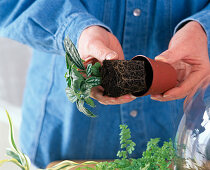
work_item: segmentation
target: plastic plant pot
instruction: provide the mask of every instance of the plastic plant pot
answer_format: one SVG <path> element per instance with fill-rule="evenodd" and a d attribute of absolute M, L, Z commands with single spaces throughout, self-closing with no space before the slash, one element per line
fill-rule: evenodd
<path fill-rule="evenodd" d="M 146 86 L 147 86 L 146 90 L 139 92 L 138 92 L 131 94 L 137 97 L 149 95 L 154 94 L 161 94 L 170 89 L 176 86 L 177 82 L 177 75 L 176 71 L 170 64 L 163 62 L 154 60 L 149 58 L 142 55 L 138 55 L 131 59 L 134 60 L 140 60 L 145 62 L 146 81 Z"/>

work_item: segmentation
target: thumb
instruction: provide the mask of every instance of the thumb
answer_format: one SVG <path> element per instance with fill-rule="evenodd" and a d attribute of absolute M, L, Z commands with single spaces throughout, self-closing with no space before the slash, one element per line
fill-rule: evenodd
<path fill-rule="evenodd" d="M 180 55 L 172 49 L 169 49 L 165 51 L 159 55 L 155 57 L 155 61 L 156 60 L 169 63 L 172 64 L 179 60 L 180 60 L 182 55 Z"/>
<path fill-rule="evenodd" d="M 117 53 L 114 51 L 108 48 L 103 42 L 99 41 L 96 42 L 95 40 L 94 44 L 90 45 L 89 46 L 89 56 L 90 56 L 96 59 L 100 62 L 102 63 L 104 59 L 105 60 L 118 60 L 119 57 Z"/>

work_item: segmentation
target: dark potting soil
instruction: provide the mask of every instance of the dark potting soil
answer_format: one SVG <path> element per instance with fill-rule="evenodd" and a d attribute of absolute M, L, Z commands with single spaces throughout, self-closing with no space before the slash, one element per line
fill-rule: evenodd
<path fill-rule="evenodd" d="M 105 60 L 104 59 L 102 69 L 101 67 L 102 84 L 101 84 L 104 89 L 104 95 L 106 95 L 112 97 L 118 97 L 126 94 L 130 94 L 139 92 L 144 91 L 147 89 L 146 82 L 146 76 L 145 65 L 144 61 L 130 60 L 129 61 L 125 60 Z"/>

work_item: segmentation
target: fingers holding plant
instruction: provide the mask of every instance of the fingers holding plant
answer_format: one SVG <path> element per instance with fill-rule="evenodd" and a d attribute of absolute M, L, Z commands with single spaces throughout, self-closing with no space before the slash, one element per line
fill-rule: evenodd
<path fill-rule="evenodd" d="M 91 97 L 98 100 L 101 104 L 108 105 L 113 105 L 126 103 L 130 102 L 135 99 L 136 99 L 136 97 L 128 94 L 126 95 L 125 95 L 118 97 L 109 97 L 105 95 L 103 95 L 104 93 L 104 89 L 100 86 L 96 87 L 95 87 L 91 89 Z"/>
<path fill-rule="evenodd" d="M 188 23 L 176 33 L 170 42 L 168 50 L 167 50 L 155 58 L 158 60 L 169 63 L 176 69 L 177 73 L 177 86 L 174 88 L 167 91 L 161 95 L 151 95 L 152 99 L 162 101 L 167 101 L 184 98 L 196 87 L 196 85 L 210 73 L 210 65 L 208 53 L 207 37 L 203 29 L 198 22 L 193 21 Z"/>
<path fill-rule="evenodd" d="M 82 59 L 85 61 L 85 65 L 87 65 L 90 63 L 94 63 L 98 62 L 102 64 L 104 60 L 124 60 L 124 56 L 122 48 L 119 42 L 116 37 L 105 29 L 99 26 L 91 26 L 84 30 L 81 35 L 79 39 L 78 46 L 78 50 Z M 97 87 L 92 88 L 91 93 L 91 97 L 99 101 L 100 103 L 105 104 L 120 104 L 129 102 L 135 99 L 132 95 L 127 95 L 119 97 L 112 97 L 104 96 L 103 89 L 101 86 L 99 86 Z"/>
<path fill-rule="evenodd" d="M 103 89 L 99 86 L 103 84 L 103 72 L 103 66 L 105 65 L 102 65 L 98 62 L 90 63 L 85 65 L 84 60 L 82 60 L 80 55 L 78 51 L 72 42 L 67 36 L 64 41 L 64 45 L 66 53 L 66 61 L 67 71 L 65 75 L 66 80 L 67 84 L 66 93 L 69 100 L 73 103 L 75 102 L 77 107 L 79 111 L 83 112 L 86 115 L 91 117 L 95 117 L 95 115 L 89 110 L 85 107 L 85 103 L 86 104 L 92 107 L 95 107 L 94 101 L 89 97 L 92 97 L 96 99 L 101 103 L 106 104 L 118 104 L 128 102 L 134 99 L 127 95 L 126 100 L 125 102 L 124 97 L 125 96 L 118 95 L 122 97 L 116 98 L 104 97 Z M 105 61 L 111 61 L 109 60 L 100 60 L 104 62 Z M 97 58 L 93 58 L 97 61 L 98 61 Z M 109 87 L 108 89 L 105 91 L 109 91 Z M 118 61 L 119 60 L 114 60 L 114 61 Z M 117 97 L 119 96 L 115 96 L 113 97 Z M 112 81 L 107 81 L 110 82 Z M 123 93 L 126 94 L 128 93 Z"/>

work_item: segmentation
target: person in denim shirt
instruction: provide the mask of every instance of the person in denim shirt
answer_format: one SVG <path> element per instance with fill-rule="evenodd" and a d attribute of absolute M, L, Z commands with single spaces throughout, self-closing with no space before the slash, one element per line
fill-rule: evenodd
<path fill-rule="evenodd" d="M 183 99 L 209 72 L 210 24 L 210 4 L 208 0 L 193 0 L 189 1 L 177 0 L 172 1 L 156 0 L 145 1 L 141 0 L 56 0 L 0 0 L 0 35 L 13 39 L 30 46 L 34 49 L 32 60 L 28 75 L 23 104 L 23 113 L 20 139 L 22 149 L 38 167 L 43 168 L 52 161 L 68 159 L 72 160 L 81 159 L 111 159 L 116 158 L 116 154 L 120 147 L 119 138 L 119 124 L 126 123 L 131 130 L 132 139 L 137 145 L 132 157 L 136 158 L 141 156 L 149 139 L 159 137 L 162 142 L 174 137 L 182 113 Z M 78 111 L 75 105 L 68 101 L 65 92 L 66 84 L 64 76 L 66 71 L 64 46 L 63 41 L 67 35 L 77 47 L 83 60 L 97 60 L 101 62 L 105 59 L 124 59 L 129 60 L 136 55 L 141 54 L 154 59 L 170 63 L 178 72 L 178 86 L 164 93 L 164 94 L 135 98 L 131 95 L 127 95 L 117 98 L 102 96 L 103 89 L 97 87 L 93 89 L 91 94 L 96 100 L 96 108 L 91 110 L 98 115 L 95 119 L 87 117 Z"/>

